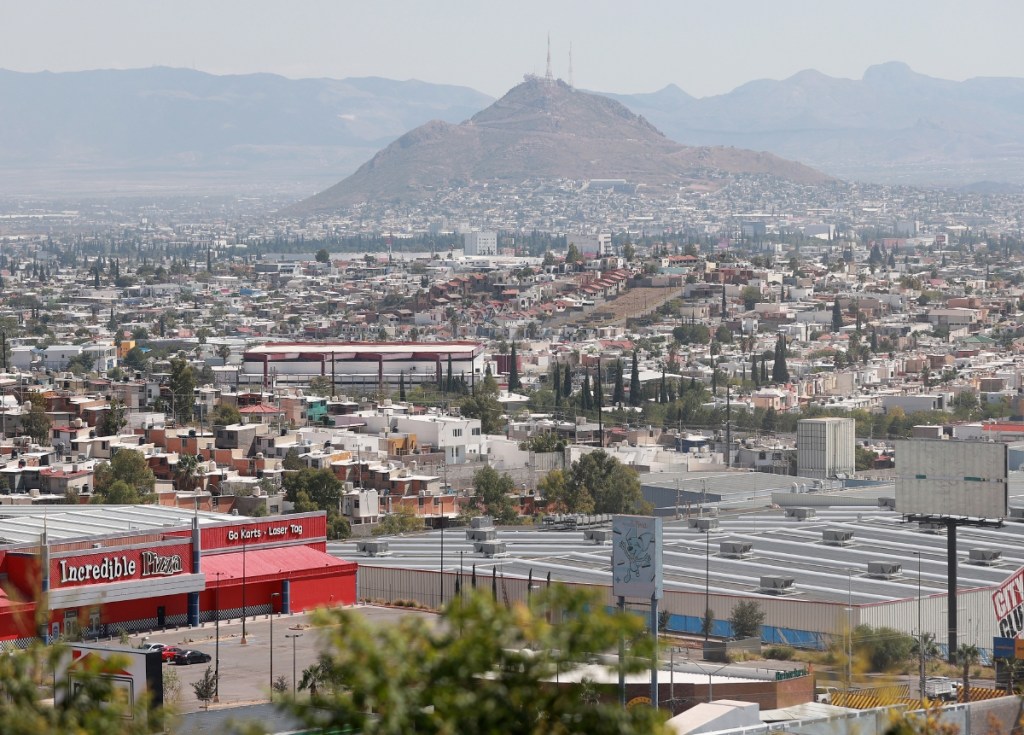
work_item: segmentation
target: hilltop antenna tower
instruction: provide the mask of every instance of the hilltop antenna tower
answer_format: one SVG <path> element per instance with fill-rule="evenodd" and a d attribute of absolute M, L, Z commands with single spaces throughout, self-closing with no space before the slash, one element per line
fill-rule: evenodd
<path fill-rule="evenodd" d="M 570 88 L 574 88 L 573 74 L 572 53 L 572 44 L 570 41 L 569 50 L 569 55 L 568 78 L 568 85 Z"/>
<path fill-rule="evenodd" d="M 552 69 L 550 41 L 550 33 L 548 33 L 547 40 L 547 50 L 546 69 L 545 78 L 546 82 L 551 83 L 554 81 Z"/>

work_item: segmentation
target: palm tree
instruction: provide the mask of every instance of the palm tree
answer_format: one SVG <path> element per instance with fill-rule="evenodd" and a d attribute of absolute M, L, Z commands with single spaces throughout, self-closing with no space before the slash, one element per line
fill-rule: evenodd
<path fill-rule="evenodd" d="M 962 668 L 962 681 L 961 702 L 970 702 L 970 667 L 977 664 L 980 658 L 980 653 L 977 647 L 971 644 L 962 644 L 957 648 L 956 657 L 956 661 Z"/>
<path fill-rule="evenodd" d="M 193 491 L 199 482 L 202 471 L 200 460 L 196 455 L 182 453 L 178 455 L 178 460 L 175 472 L 175 476 L 178 492 L 184 492 Z"/>

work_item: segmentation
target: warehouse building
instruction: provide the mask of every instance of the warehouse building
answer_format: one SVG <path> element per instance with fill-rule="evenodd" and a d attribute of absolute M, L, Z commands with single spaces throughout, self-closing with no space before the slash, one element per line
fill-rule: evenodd
<path fill-rule="evenodd" d="M 471 341 L 445 342 L 331 343 L 271 343 L 250 348 L 243 353 L 240 379 L 242 383 L 262 382 L 265 387 L 274 384 L 306 385 L 313 376 L 330 379 L 336 388 L 397 389 L 403 379 L 408 386 L 441 381 L 448 376 L 449 368 L 454 379 L 462 377 L 471 385 L 485 376 L 484 344 Z"/>

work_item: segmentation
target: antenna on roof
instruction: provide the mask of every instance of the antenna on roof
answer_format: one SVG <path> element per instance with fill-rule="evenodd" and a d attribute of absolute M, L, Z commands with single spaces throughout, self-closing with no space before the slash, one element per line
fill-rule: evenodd
<path fill-rule="evenodd" d="M 548 33 L 547 40 L 547 55 L 545 79 L 549 83 L 553 82 L 553 76 L 551 59 L 550 38 L 550 33 Z"/>
<path fill-rule="evenodd" d="M 570 41 L 569 50 L 569 56 L 568 79 L 568 84 L 570 88 L 574 88 L 573 74 L 572 53 L 572 44 Z"/>

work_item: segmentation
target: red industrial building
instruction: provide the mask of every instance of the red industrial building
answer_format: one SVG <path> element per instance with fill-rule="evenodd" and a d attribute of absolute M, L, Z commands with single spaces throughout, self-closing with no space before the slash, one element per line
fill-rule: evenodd
<path fill-rule="evenodd" d="M 21 645 L 35 637 L 47 638 L 79 632 L 86 637 L 197 624 L 217 619 L 302 611 L 322 606 L 347 605 L 356 602 L 356 564 L 326 554 L 326 514 L 318 512 L 259 519 L 190 512 L 153 506 L 103 506 L 55 507 L 14 508 L 0 506 L 0 537 L 9 543 L 0 544 L 0 574 L 7 580 L 0 592 L 0 646 Z"/>

